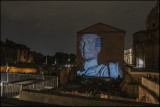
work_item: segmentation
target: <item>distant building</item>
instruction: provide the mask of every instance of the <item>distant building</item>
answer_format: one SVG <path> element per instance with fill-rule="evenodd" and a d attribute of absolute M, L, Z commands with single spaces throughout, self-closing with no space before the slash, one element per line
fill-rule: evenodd
<path fill-rule="evenodd" d="M 40 53 L 38 53 L 34 51 L 30 51 L 31 55 L 33 55 L 34 63 L 38 65 L 43 65 L 44 62 L 46 57 Z"/>
<path fill-rule="evenodd" d="M 133 60 L 133 64 L 137 67 L 146 67 L 159 68 L 159 6 L 157 3 L 157 6 L 152 9 L 148 15 L 146 19 L 146 30 L 139 31 L 133 34 L 133 54 L 134 52 Z"/>
<path fill-rule="evenodd" d="M 21 44 L 17 44 L 12 41 L 11 41 L 7 39 L 6 38 L 6 42 L 2 42 L 1 40 L 1 64 L 4 65 L 7 63 L 10 65 L 15 65 L 15 64 L 20 62 L 33 63 L 34 61 L 32 54 L 30 52 L 30 48 L 29 48 L 26 46 Z"/>
<path fill-rule="evenodd" d="M 64 67 L 73 67 L 74 63 L 75 63 L 76 55 L 72 53 L 65 53 L 57 52 L 54 57 L 54 63 L 53 61 L 54 65 L 56 61 L 56 65 L 58 65 Z"/>
<path fill-rule="evenodd" d="M 133 63 L 133 48 L 132 47 L 128 49 L 125 49 L 124 52 L 124 59 L 125 63 L 132 65 Z"/>
<path fill-rule="evenodd" d="M 79 69 L 83 69 L 83 59 L 81 55 L 81 52 L 79 48 L 80 44 L 80 39 L 83 34 L 96 34 L 102 39 L 102 43 L 101 50 L 98 56 L 98 64 L 103 64 L 108 66 L 110 61 L 115 63 L 119 62 L 120 66 L 123 67 L 124 57 L 124 45 L 125 31 L 118 28 L 113 27 L 102 23 L 97 23 L 99 24 L 96 24 L 78 32 L 77 33 L 77 54 L 76 65 L 79 66 Z"/>
<path fill-rule="evenodd" d="M 7 40 L 6 39 L 6 43 L 2 41 L 0 41 L 1 45 L 0 44 L 1 50 L 1 51 L 0 55 L 1 53 L 0 57 L 1 65 L 6 65 L 8 62 L 8 65 L 14 65 L 12 64 L 16 63 L 17 59 L 16 55 L 17 57 L 17 50 L 14 46 L 15 44 L 14 43 L 11 45 L 8 44 L 12 44 Z"/>
<path fill-rule="evenodd" d="M 2 71 L 5 72 L 6 66 L 7 64 L 9 67 L 9 72 L 36 72 L 36 67 L 35 58 L 37 62 L 37 60 L 35 56 L 37 56 L 39 55 L 35 52 L 30 51 L 30 47 L 29 49 L 26 45 L 20 44 L 18 44 L 14 42 L 7 39 L 6 38 L 6 42 L 0 41 L 1 47 L 1 55 L 0 59 L 1 63 L 1 67 L 0 65 Z M 40 63 L 40 60 L 39 61 Z"/>

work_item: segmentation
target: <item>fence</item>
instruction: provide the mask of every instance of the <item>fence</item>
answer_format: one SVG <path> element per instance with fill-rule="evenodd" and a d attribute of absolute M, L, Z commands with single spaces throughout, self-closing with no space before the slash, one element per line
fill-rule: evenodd
<path fill-rule="evenodd" d="M 22 81 L 30 79 L 32 79 L 32 75 L 31 77 L 32 74 L 27 74 L 13 73 L 1 73 L 0 78 L 1 76 L 1 81 L 11 82 Z"/>
<path fill-rule="evenodd" d="M 37 78 L 41 77 L 39 78 L 41 79 L 36 79 L 31 81 L 33 82 L 28 82 L 28 83 L 25 81 L 13 83 L 1 82 L 1 97 L 5 98 L 7 97 L 11 97 L 19 95 L 20 91 L 24 89 L 33 90 L 40 90 L 49 88 L 53 88 L 58 87 L 58 77 L 55 76 L 37 76 Z"/>
<path fill-rule="evenodd" d="M 19 95 L 19 93 L 22 89 L 22 84 L 11 84 L 3 82 L 0 84 L 2 84 L 1 87 L 1 97 L 5 97 L 3 98 L 7 97 L 11 97 Z"/>
<path fill-rule="evenodd" d="M 22 89 L 33 90 L 42 90 L 48 88 L 46 89 L 51 88 L 59 87 L 58 86 L 58 78 L 54 78 L 50 79 L 45 79 L 37 82 L 26 84 L 23 85 Z"/>

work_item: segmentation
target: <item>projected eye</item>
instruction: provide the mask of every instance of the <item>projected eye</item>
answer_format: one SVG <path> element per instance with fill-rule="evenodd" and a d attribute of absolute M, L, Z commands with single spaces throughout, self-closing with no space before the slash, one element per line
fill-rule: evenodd
<path fill-rule="evenodd" d="M 102 39 L 100 38 L 96 38 L 96 42 L 95 43 L 96 47 L 102 47 Z"/>

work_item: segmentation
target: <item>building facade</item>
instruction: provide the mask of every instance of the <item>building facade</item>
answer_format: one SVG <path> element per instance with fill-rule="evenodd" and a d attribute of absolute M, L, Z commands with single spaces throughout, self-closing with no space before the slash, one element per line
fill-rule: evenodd
<path fill-rule="evenodd" d="M 36 66 L 34 62 L 34 57 L 32 53 L 29 48 L 25 45 L 21 44 L 17 44 L 12 41 L 11 41 L 7 39 L 6 38 L 6 42 L 0 41 L 1 45 L 1 58 L 0 56 L 1 65 L 0 65 L 2 73 L 3 72 L 27 72 L 25 73 L 30 72 L 36 72 L 36 69 L 33 69 L 37 67 Z M 8 68 L 8 70 L 5 69 Z"/>
<path fill-rule="evenodd" d="M 113 62 L 115 63 L 119 62 L 119 64 L 123 69 L 124 55 L 124 45 L 125 31 L 108 25 L 102 23 L 98 23 L 85 29 L 78 32 L 77 33 L 77 52 L 76 63 L 77 67 L 80 67 L 77 69 L 83 69 L 83 59 L 81 55 L 81 51 L 79 47 L 80 45 L 80 41 L 81 37 L 85 34 L 97 34 L 102 40 L 102 44 L 100 53 L 98 55 L 98 64 L 103 64 L 109 66 L 109 62 Z"/>
<path fill-rule="evenodd" d="M 146 30 L 139 31 L 133 34 L 133 54 L 134 52 L 133 61 L 134 66 L 139 67 L 146 67 L 159 68 L 159 5 L 158 5 L 152 9 L 148 15 L 146 19 Z"/>
<path fill-rule="evenodd" d="M 124 59 L 125 63 L 132 65 L 133 63 L 133 48 L 132 47 L 128 49 L 125 49 L 124 52 Z"/>

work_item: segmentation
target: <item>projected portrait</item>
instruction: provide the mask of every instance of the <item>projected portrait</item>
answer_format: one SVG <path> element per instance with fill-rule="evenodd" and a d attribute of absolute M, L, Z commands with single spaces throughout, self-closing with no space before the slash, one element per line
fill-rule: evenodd
<path fill-rule="evenodd" d="M 112 77 L 116 79 L 118 76 L 122 77 L 122 73 L 119 67 L 119 64 L 118 63 L 114 63 L 110 62 L 109 65 L 109 67 L 107 67 L 107 65 L 102 64 L 98 65 L 97 58 L 98 60 L 98 55 L 100 51 L 102 46 L 102 42 L 103 42 L 101 38 L 98 35 L 94 34 L 84 34 L 81 38 L 80 42 L 80 46 L 79 46 L 81 53 L 81 55 L 84 60 L 84 71 L 77 71 L 77 75 L 80 76 L 88 76 L 105 77 Z"/>

